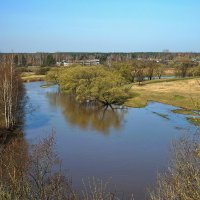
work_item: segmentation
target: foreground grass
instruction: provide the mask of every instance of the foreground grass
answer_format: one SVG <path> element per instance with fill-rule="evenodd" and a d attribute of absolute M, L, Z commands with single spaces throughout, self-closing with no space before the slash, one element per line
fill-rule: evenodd
<path fill-rule="evenodd" d="M 200 85 L 198 84 L 199 78 L 194 79 L 196 78 L 191 79 L 176 79 L 168 80 L 148 81 L 143 83 L 142 85 L 134 84 L 131 89 L 132 91 L 132 98 L 129 99 L 125 104 L 126 106 L 135 107 L 142 107 L 146 106 L 148 101 L 154 101 L 187 109 L 192 110 L 198 110 L 198 105 L 194 102 L 198 102 L 200 98 Z"/>

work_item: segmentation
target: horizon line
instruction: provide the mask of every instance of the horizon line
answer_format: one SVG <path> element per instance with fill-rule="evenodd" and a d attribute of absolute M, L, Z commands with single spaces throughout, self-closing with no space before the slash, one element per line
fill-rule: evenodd
<path fill-rule="evenodd" d="M 56 52 L 48 51 L 44 51 L 28 52 L 13 52 L 15 51 L 8 52 L 4 52 L 0 51 L 0 54 L 28 54 L 45 53 L 53 54 L 58 53 L 85 53 L 83 54 L 87 53 L 91 54 L 89 53 L 105 54 L 115 54 L 119 53 L 124 54 L 128 54 L 145 53 L 178 53 L 185 54 L 183 53 L 196 54 L 200 54 L 200 52 L 192 51 L 171 51 L 167 52 L 161 51 L 138 51 L 132 52 L 120 51 L 54 51 Z"/>

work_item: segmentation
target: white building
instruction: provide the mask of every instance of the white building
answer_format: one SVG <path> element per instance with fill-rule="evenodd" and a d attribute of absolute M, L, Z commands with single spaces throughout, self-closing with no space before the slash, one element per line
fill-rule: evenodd
<path fill-rule="evenodd" d="M 65 60 L 60 61 L 62 62 L 56 62 L 56 65 L 59 66 L 66 66 L 66 67 L 71 65 L 74 64 Z"/>

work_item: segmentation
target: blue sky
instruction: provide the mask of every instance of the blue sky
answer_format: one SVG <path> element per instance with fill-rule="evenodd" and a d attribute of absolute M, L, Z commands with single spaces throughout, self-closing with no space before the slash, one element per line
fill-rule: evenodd
<path fill-rule="evenodd" d="M 170 51 L 193 52 L 200 52 L 200 0 L 0 0 L 0 52 L 29 52 L 46 51 L 53 52 L 57 51 L 94 52 L 134 52 L 161 51 L 168 48 Z"/>

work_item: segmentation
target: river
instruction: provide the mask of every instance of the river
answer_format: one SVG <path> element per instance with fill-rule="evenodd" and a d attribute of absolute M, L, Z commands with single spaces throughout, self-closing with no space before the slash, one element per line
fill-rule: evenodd
<path fill-rule="evenodd" d="M 66 96 L 57 93 L 57 86 L 53 86 L 48 88 L 41 88 L 42 82 L 25 83 L 29 101 L 29 105 L 33 105 L 34 111 L 26 114 L 24 130 L 26 140 L 31 143 L 42 137 L 48 136 L 54 129 L 56 141 L 56 150 L 62 160 L 63 166 L 67 176 L 72 177 L 73 184 L 77 189 L 81 189 L 82 179 L 89 177 L 98 177 L 106 181 L 109 181 L 112 186 L 120 195 L 133 193 L 136 200 L 140 200 L 145 199 L 146 189 L 155 184 L 157 172 L 163 172 L 167 167 L 170 155 L 169 150 L 172 140 L 195 130 L 195 127 L 187 122 L 186 116 L 179 114 L 175 114 L 170 111 L 177 107 L 151 102 L 144 108 L 132 108 L 112 110 L 110 109 L 106 110 L 87 105 L 83 106 L 78 104 Z"/>

